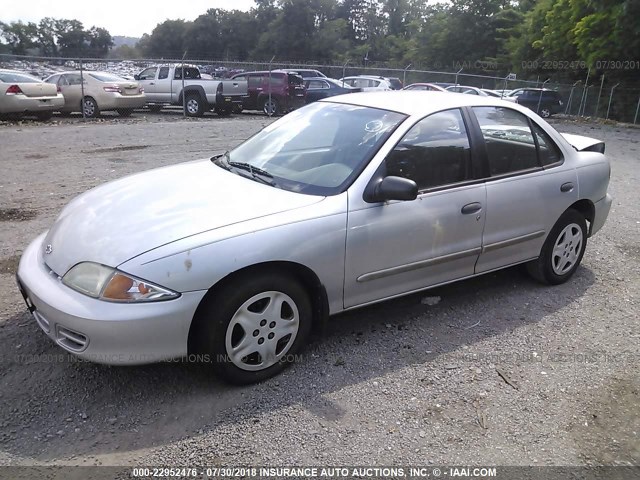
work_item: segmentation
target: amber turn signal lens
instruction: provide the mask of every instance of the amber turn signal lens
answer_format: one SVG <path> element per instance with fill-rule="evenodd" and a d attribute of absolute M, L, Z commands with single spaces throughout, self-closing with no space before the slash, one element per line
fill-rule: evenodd
<path fill-rule="evenodd" d="M 111 279 L 105 288 L 102 294 L 102 298 L 124 300 L 131 298 L 129 291 L 133 285 L 133 280 L 126 276 L 116 273 Z"/>

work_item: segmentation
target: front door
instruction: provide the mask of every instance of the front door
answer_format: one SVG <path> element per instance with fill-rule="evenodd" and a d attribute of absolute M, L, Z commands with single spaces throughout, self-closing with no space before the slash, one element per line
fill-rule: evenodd
<path fill-rule="evenodd" d="M 407 133 L 381 165 L 385 176 L 401 176 L 415 181 L 419 189 L 418 199 L 411 201 L 397 201 L 368 204 L 350 198 L 349 204 L 346 252 L 344 305 L 348 308 L 473 275 L 476 261 L 480 253 L 486 200 L 485 184 L 476 180 L 467 128 L 460 109 L 453 109 L 433 114 L 419 121 Z"/>

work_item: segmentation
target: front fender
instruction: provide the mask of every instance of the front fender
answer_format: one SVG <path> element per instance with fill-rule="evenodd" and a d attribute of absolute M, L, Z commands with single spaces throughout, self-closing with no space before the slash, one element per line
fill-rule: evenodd
<path fill-rule="evenodd" d="M 279 261 L 298 263 L 312 270 L 326 288 L 331 314 L 341 310 L 344 275 L 346 225 L 346 195 L 337 195 L 307 207 L 224 227 L 213 231 L 201 233 L 153 250 L 119 265 L 121 270 L 179 292 L 207 290 L 229 274 L 259 263 Z"/>

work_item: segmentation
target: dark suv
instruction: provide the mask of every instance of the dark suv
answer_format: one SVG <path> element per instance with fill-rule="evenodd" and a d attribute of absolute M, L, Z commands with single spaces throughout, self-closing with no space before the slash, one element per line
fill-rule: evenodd
<path fill-rule="evenodd" d="M 250 110 L 261 110 L 268 115 L 276 115 L 288 112 L 305 105 L 306 90 L 303 79 L 300 75 L 280 70 L 269 71 L 245 72 L 233 76 L 232 79 L 239 80 L 246 80 L 248 84 L 248 94 L 243 103 L 243 109 Z"/>
<path fill-rule="evenodd" d="M 529 108 L 537 113 L 543 118 L 547 118 L 554 114 L 561 112 L 563 103 L 558 92 L 551 90 L 536 88 L 524 88 L 513 91 L 508 97 L 515 98 L 515 102 Z"/>

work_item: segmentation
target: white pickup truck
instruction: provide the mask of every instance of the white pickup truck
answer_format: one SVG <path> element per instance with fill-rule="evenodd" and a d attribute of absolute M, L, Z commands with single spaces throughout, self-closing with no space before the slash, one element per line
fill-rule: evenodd
<path fill-rule="evenodd" d="M 148 106 L 153 111 L 159 111 L 166 105 L 184 105 L 186 114 L 194 117 L 201 116 L 207 111 L 212 110 L 222 116 L 228 115 L 234 111 L 241 111 L 243 100 L 247 95 L 247 81 L 234 80 L 204 79 L 196 66 L 178 64 L 176 65 L 159 65 L 146 68 L 134 77 L 144 89 Z"/>

